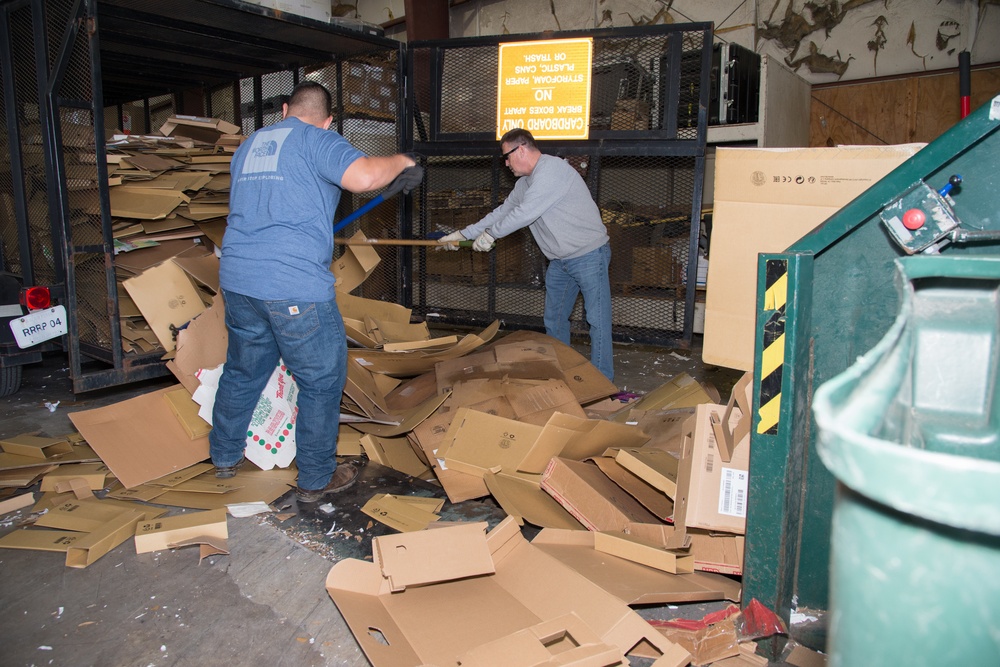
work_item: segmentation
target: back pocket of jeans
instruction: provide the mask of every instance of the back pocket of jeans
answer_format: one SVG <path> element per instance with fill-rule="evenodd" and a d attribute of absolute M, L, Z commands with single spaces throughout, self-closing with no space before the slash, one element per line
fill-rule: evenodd
<path fill-rule="evenodd" d="M 282 301 L 282 302 L 269 302 L 269 308 L 274 326 L 281 335 L 293 339 L 306 339 L 320 328 L 320 322 L 315 303 L 309 303 L 304 305 L 294 302 Z M 300 309 L 299 311 L 293 314 L 290 309 Z"/>

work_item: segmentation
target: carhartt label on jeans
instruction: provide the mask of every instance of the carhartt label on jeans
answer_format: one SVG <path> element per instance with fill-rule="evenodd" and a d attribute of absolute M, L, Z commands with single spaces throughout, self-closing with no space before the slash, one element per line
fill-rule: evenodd
<path fill-rule="evenodd" d="M 298 315 L 300 311 L 299 310 L 298 306 L 290 306 L 288 309 L 290 315 Z"/>

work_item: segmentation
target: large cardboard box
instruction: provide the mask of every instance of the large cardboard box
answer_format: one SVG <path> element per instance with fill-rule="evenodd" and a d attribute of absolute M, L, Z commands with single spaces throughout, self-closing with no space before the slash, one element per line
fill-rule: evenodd
<path fill-rule="evenodd" d="M 759 253 L 783 251 L 918 151 L 921 143 L 896 146 L 869 146 L 791 149 L 719 148 L 716 154 L 714 210 L 707 285 L 703 356 L 704 363 L 744 370 L 752 370 L 755 334 L 757 257 Z"/>
<path fill-rule="evenodd" d="M 678 529 L 695 528 L 739 534 L 745 534 L 749 480 L 750 438 L 748 434 L 735 448 L 729 462 L 722 461 L 713 425 L 725 417 L 727 410 L 725 405 L 704 404 L 698 406 L 688 423 L 677 480 L 677 493 L 675 504 L 674 524 Z M 743 414 L 737 409 L 731 412 L 729 427 L 734 430 Z"/>

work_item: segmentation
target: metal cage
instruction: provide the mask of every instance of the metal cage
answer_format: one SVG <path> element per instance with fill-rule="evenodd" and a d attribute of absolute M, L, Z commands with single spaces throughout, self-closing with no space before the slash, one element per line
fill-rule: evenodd
<path fill-rule="evenodd" d="M 699 247 L 712 37 L 711 24 L 682 24 L 598 31 L 474 38 L 411 43 L 408 50 L 408 146 L 424 160 L 428 176 L 414 203 L 410 233 L 415 238 L 459 229 L 477 221 L 504 201 L 515 182 L 499 153 L 496 140 L 498 55 L 501 43 L 586 36 L 593 38 L 590 133 L 587 140 L 539 141 L 541 151 L 567 158 L 585 179 L 608 227 L 612 251 L 611 272 L 614 340 L 655 344 L 689 344 L 692 338 L 697 289 Z M 545 260 L 525 228 L 499 241 L 491 253 L 439 253 L 419 248 L 406 257 L 413 311 L 431 322 L 480 326 L 498 318 L 509 328 L 542 328 Z M 579 301 L 572 317 L 573 334 L 585 333 L 587 324 Z"/>
<path fill-rule="evenodd" d="M 27 284 L 51 285 L 56 300 L 66 306 L 70 334 L 31 353 L 40 360 L 40 351 L 63 348 L 68 352 L 74 391 L 84 391 L 166 374 L 161 351 L 144 354 L 124 351 L 122 344 L 105 145 L 107 132 L 152 133 L 175 113 L 212 115 L 240 125 L 247 134 L 280 118 L 282 100 L 302 78 L 325 82 L 337 99 L 334 127 L 363 150 L 383 155 L 402 149 L 402 46 L 397 42 L 231 0 L 177 0 L 168 4 L 151 0 L 7 0 L 0 3 L 0 109 L 5 125 L 6 161 L 0 165 L 0 269 L 18 275 Z M 391 262 L 385 262 L 364 287 L 381 298 L 400 302 L 400 273 Z M 400 228 L 402 212 L 387 204 L 361 221 L 370 236 L 382 227 Z M 343 197 L 344 211 L 355 208 L 372 195 Z"/>

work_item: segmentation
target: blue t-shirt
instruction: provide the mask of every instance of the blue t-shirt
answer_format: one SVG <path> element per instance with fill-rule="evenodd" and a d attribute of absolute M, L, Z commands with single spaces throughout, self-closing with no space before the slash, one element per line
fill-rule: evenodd
<path fill-rule="evenodd" d="M 236 150 L 231 163 L 230 213 L 224 238 L 219 282 L 224 289 L 262 300 L 327 301 L 334 298 L 334 277 L 330 271 L 333 252 L 333 219 L 341 194 L 340 181 L 347 168 L 363 154 L 336 132 L 319 129 L 292 116 L 255 132 Z"/>

